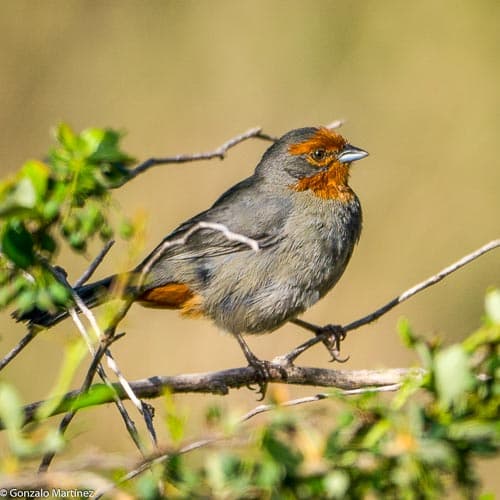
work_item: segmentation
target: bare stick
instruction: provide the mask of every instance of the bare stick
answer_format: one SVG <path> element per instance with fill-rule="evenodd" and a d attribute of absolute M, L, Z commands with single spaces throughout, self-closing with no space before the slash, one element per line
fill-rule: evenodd
<path fill-rule="evenodd" d="M 4 368 L 24 349 L 35 337 L 38 332 L 33 328 L 30 328 L 26 334 L 11 351 L 8 352 L 0 361 L 0 372 Z"/>
<path fill-rule="evenodd" d="M 89 266 L 84 272 L 79 279 L 75 282 L 74 287 L 80 286 L 87 282 L 93 274 L 97 268 L 102 262 L 109 251 L 116 241 L 110 239 L 105 245 Z"/>
<path fill-rule="evenodd" d="M 278 139 L 262 132 L 260 126 L 249 130 L 228 140 L 220 146 L 213 150 L 208 152 L 189 154 L 180 154 L 175 156 L 159 158 L 151 158 L 143 162 L 133 169 L 129 171 L 127 181 L 155 166 L 160 165 L 176 163 L 183 163 L 216 158 L 224 159 L 226 152 L 230 149 L 242 142 L 251 138 L 255 138 L 273 142 Z"/>
<path fill-rule="evenodd" d="M 421 377 L 425 370 L 417 369 L 353 370 L 335 370 L 289 365 L 270 369 L 268 382 L 283 383 L 308 386 L 325 387 L 333 387 L 345 390 L 350 390 L 399 384 L 407 376 Z M 129 382 L 132 389 L 136 396 L 146 399 L 159 397 L 163 396 L 167 389 L 173 393 L 209 393 L 223 395 L 227 394 L 229 390 L 244 387 L 250 384 L 254 384 L 262 378 L 262 374 L 257 372 L 253 367 L 243 367 L 213 372 L 188 374 L 173 376 L 155 376 L 145 379 Z M 104 391 L 104 384 L 97 384 L 90 387 L 88 393 L 96 395 L 92 403 L 95 406 L 112 402 L 116 393 L 120 399 L 129 399 L 121 384 L 115 383 L 112 390 Z M 82 408 L 79 398 L 84 395 L 86 391 L 77 390 L 69 392 L 62 397 L 59 406 L 53 410 L 52 415 L 57 415 L 70 409 L 74 410 Z M 47 402 L 41 401 L 24 406 L 25 423 L 31 422 L 38 408 Z"/>
<path fill-rule="evenodd" d="M 434 275 L 419 283 L 410 288 L 378 309 L 371 313 L 340 328 L 345 333 L 370 323 L 376 320 L 398 305 L 407 300 L 411 297 L 442 280 L 446 277 L 488 252 L 500 247 L 500 239 L 495 239 L 484 245 L 450 265 L 446 267 Z M 302 344 L 281 358 L 289 362 L 293 362 L 297 357 L 312 346 L 328 337 L 328 330 L 335 327 L 333 325 L 321 326 L 315 325 L 299 319 L 292 321 L 299 326 L 315 333 L 317 337 L 311 339 Z"/>
<path fill-rule="evenodd" d="M 337 129 L 341 127 L 345 124 L 345 120 L 343 119 L 338 119 L 326 125 L 326 128 L 333 130 Z"/>

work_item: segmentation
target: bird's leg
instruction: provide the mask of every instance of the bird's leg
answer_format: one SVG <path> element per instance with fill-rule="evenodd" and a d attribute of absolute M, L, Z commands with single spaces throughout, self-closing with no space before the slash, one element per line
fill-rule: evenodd
<path fill-rule="evenodd" d="M 252 367 L 256 372 L 258 379 L 259 379 L 258 384 L 259 388 L 258 392 L 261 396 L 259 400 L 263 400 L 265 396 L 267 389 L 268 382 L 267 382 L 270 377 L 269 364 L 265 361 L 257 358 L 243 338 L 241 334 L 234 334 L 241 348 L 250 367 Z M 253 390 L 253 388 L 249 383 L 248 387 Z"/>
<path fill-rule="evenodd" d="M 257 382 L 261 396 L 260 400 L 264 399 L 269 379 L 276 376 L 275 374 L 277 370 L 283 380 L 287 380 L 288 376 L 288 373 L 286 369 L 285 363 L 275 362 L 271 362 L 257 358 L 250 349 L 248 345 L 240 334 L 234 334 L 250 366 L 255 370 L 259 381 Z M 249 385 L 247 386 L 251 389 L 254 389 Z"/>

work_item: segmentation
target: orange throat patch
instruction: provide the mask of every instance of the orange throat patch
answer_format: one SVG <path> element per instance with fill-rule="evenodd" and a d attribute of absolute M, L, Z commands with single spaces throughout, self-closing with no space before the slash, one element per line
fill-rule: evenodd
<path fill-rule="evenodd" d="M 296 156 L 302 156 L 312 166 L 311 175 L 300 179 L 294 185 L 290 186 L 292 190 L 300 192 L 309 190 L 316 196 L 323 199 L 338 199 L 347 202 L 356 196 L 348 185 L 350 164 L 336 161 L 336 156 L 347 143 L 341 135 L 324 127 L 320 127 L 309 139 L 289 146 L 289 154 Z M 319 152 L 323 154 L 319 157 L 314 154 Z M 314 174 L 314 169 L 319 170 Z"/>
<path fill-rule="evenodd" d="M 292 190 L 300 192 L 310 190 L 316 196 L 323 199 L 337 199 L 344 202 L 348 202 L 354 198 L 354 193 L 348 185 L 349 173 L 349 165 L 335 162 L 326 170 L 321 171 L 316 174 L 298 180 L 297 183 L 291 186 Z"/>
<path fill-rule="evenodd" d="M 180 283 L 168 283 L 168 284 L 148 290 L 141 295 L 138 300 L 144 307 L 174 309 L 180 309 L 183 315 L 194 316 L 202 315 L 201 302 L 202 304 L 201 296 L 193 292 L 186 284 Z"/>

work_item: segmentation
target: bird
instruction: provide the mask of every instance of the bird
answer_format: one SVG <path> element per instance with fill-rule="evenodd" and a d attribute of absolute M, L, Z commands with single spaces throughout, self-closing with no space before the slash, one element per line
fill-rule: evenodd
<path fill-rule="evenodd" d="M 150 307 L 179 310 L 184 317 L 208 317 L 221 329 L 235 336 L 250 366 L 262 368 L 262 362 L 248 347 L 243 335 L 273 332 L 288 321 L 294 320 L 331 290 L 345 271 L 362 230 L 362 211 L 359 199 L 348 183 L 352 163 L 369 155 L 366 151 L 351 144 L 337 131 L 321 126 L 291 130 L 273 143 L 265 152 L 252 174 L 223 193 L 212 206 L 179 225 L 134 269 L 124 275 L 115 275 L 75 288 L 75 292 L 88 308 L 100 305 L 114 297 L 113 290 L 120 280 L 127 283 L 124 294 L 132 301 Z M 68 316 L 68 310 L 42 311 L 35 308 L 17 318 L 37 328 L 49 328 Z M 194 232 L 180 245 L 172 245 L 200 223 L 218 224 L 257 243 L 258 252 L 243 241 L 230 240 L 222 233 L 206 227 Z"/>

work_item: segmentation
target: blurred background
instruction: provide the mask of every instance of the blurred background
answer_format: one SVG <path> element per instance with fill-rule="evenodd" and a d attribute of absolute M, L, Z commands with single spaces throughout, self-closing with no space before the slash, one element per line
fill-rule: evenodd
<path fill-rule="evenodd" d="M 500 128 L 499 1 L 461 1 L 381 2 L 319 1 L 126 1 L 90 2 L 65 0 L 40 2 L 13 0 L 3 2 L 0 18 L 0 129 L 1 175 L 12 173 L 28 158 L 41 158 L 52 144 L 51 129 L 62 120 L 77 128 L 110 126 L 127 132 L 123 147 L 138 159 L 209 150 L 250 127 L 261 125 L 268 134 L 279 135 L 295 127 L 326 124 L 337 119 L 347 120 L 341 131 L 354 144 L 369 151 L 371 157 L 355 165 L 351 183 L 363 203 L 364 232 L 347 271 L 335 290 L 303 316 L 317 324 L 349 322 L 370 312 L 398 294 L 500 234 L 500 166 L 497 147 Z M 416 331 L 426 335 L 441 334 L 446 342 L 460 339 L 477 327 L 481 315 L 486 287 L 500 284 L 500 258 L 497 251 L 484 257 L 384 316 L 376 323 L 349 334 L 342 351 L 352 357 L 343 369 L 409 366 L 417 361 L 400 343 L 395 326 L 399 317 L 407 316 Z M 146 217 L 146 235 L 140 259 L 180 222 L 208 206 L 224 190 L 251 173 L 268 144 L 255 139 L 230 150 L 226 160 L 157 167 L 115 193 L 121 210 L 133 217 Z M 128 379 L 242 366 L 244 361 L 236 342 L 205 321 L 183 321 L 174 312 L 144 309 L 134 305 L 123 325 L 128 335 L 112 347 L 116 358 Z M 70 322 L 41 335 L 3 374 L 18 385 L 26 402 L 42 398 L 57 376 L 66 343 L 77 334 Z M 133 451 L 116 410 L 110 407 L 80 414 L 70 429 L 74 450 Z M 243 410 L 256 406 L 256 395 L 243 388 L 227 397 L 180 396 L 175 399 L 195 430 L 202 409 L 212 402 Z M 269 359 L 308 339 L 308 333 L 289 325 L 270 335 L 248 340 L 257 354 Z M 126 243 L 117 244 L 97 273 L 102 276 L 130 265 Z M 0 319 L 2 356 L 25 332 L 4 313 Z M 74 279 L 88 266 L 93 254 L 79 258 L 62 252 L 60 262 Z M 319 345 L 302 357 L 301 364 L 328 367 L 328 355 Z M 310 394 L 314 389 L 289 388 L 289 395 Z M 163 403 L 156 401 L 160 416 Z"/>

